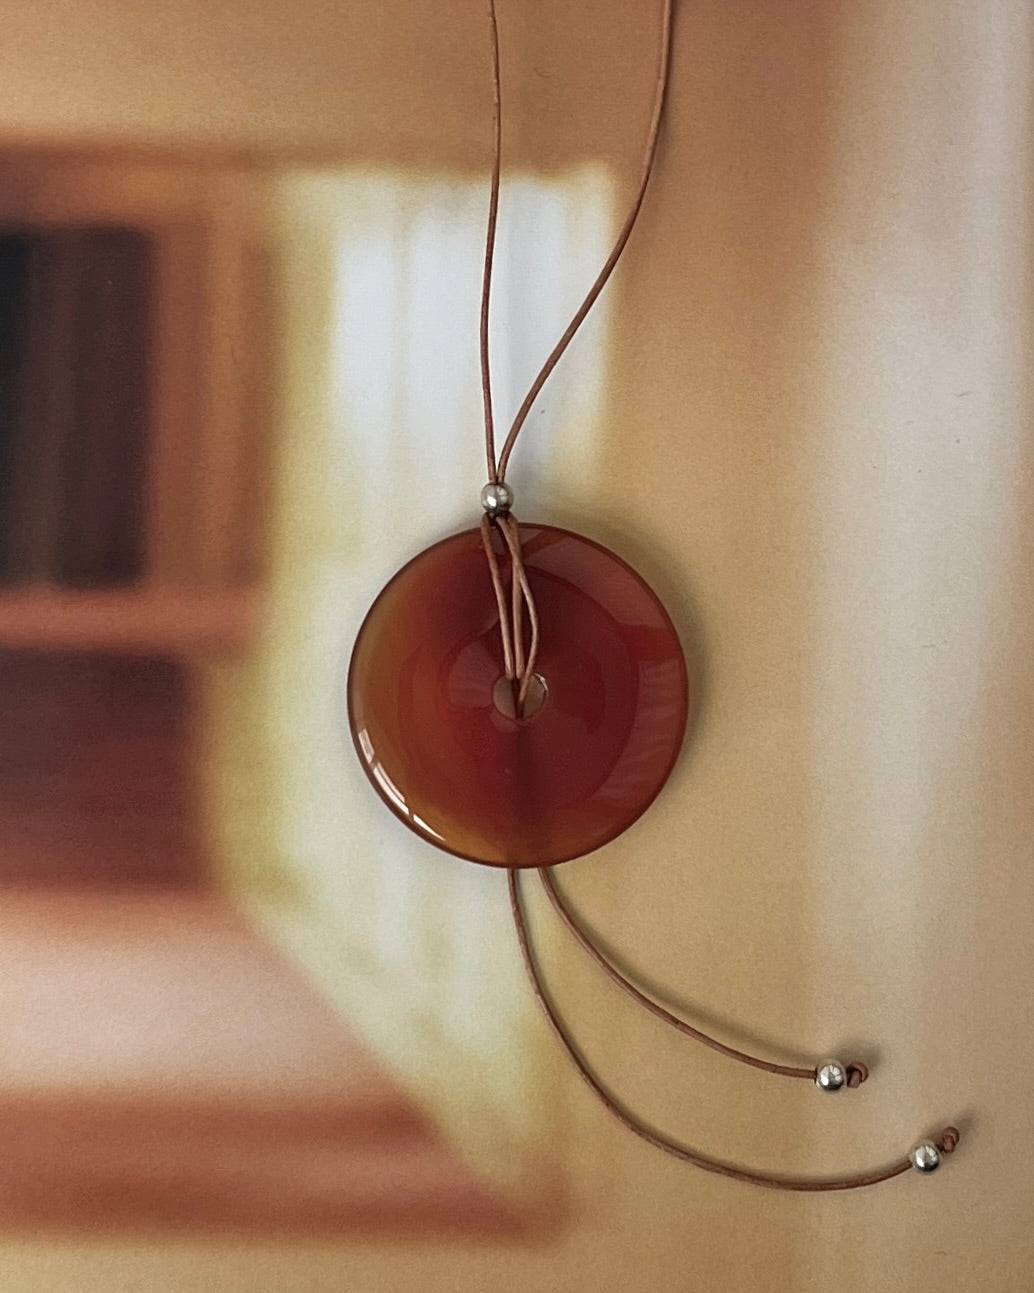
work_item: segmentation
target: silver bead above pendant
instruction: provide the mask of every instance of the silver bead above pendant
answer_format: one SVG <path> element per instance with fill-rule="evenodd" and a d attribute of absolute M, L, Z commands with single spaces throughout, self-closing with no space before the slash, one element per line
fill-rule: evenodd
<path fill-rule="evenodd" d="M 942 1156 L 939 1147 L 931 1142 L 923 1142 L 916 1145 L 911 1151 L 909 1157 L 913 1168 L 920 1173 L 927 1174 L 937 1170 L 941 1163 Z"/>
<path fill-rule="evenodd" d="M 482 507 L 489 516 L 499 516 L 506 515 L 511 510 L 514 500 L 513 490 L 504 481 L 496 482 L 490 482 L 483 487 L 480 497 Z"/>
<path fill-rule="evenodd" d="M 845 1066 L 837 1060 L 827 1060 L 817 1067 L 815 1073 L 815 1084 L 820 1090 L 832 1093 L 840 1090 L 847 1085 L 848 1075 Z"/>

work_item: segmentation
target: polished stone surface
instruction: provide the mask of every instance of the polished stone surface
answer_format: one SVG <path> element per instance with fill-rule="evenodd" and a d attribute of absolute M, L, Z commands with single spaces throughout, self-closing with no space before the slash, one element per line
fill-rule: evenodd
<path fill-rule="evenodd" d="M 675 628 L 655 594 L 627 564 L 599 545 L 571 532 L 542 525 L 521 525 L 524 560 L 540 614 L 542 638 L 537 670 L 544 684 L 542 703 L 535 713 L 519 720 L 499 702 L 502 655 L 498 616 L 479 530 L 461 532 L 422 552 L 392 579 L 373 604 L 356 641 L 348 682 L 349 716 L 358 755 L 375 788 L 394 813 L 429 842 L 457 855 L 492 865 L 526 867 L 561 862 L 595 850 L 622 832 L 645 811 L 666 781 L 680 749 L 686 724 L 688 691 L 684 658 Z"/>

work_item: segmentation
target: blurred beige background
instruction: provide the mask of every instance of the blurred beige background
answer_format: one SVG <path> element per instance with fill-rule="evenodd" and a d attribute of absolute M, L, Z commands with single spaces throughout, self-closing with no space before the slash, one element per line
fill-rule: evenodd
<path fill-rule="evenodd" d="M 947 1120 L 960 1119 L 966 1140 L 943 1172 L 851 1195 L 808 1198 L 757 1191 L 667 1161 L 614 1126 L 562 1069 L 548 1078 L 565 1122 L 563 1169 L 572 1207 L 556 1233 L 516 1242 L 107 1241 L 9 1234 L 0 1239 L 0 1283 L 7 1290 L 646 1290 L 918 1290 L 929 1285 L 1020 1293 L 1033 1285 L 1029 992 L 1034 946 L 1031 874 L 1032 655 L 1030 385 L 1031 10 L 1019 3 L 678 4 L 670 112 L 648 205 L 608 299 L 595 425 L 586 430 L 571 389 L 591 370 L 577 352 L 547 387 L 546 405 L 567 402 L 573 435 L 554 429 L 541 513 L 611 543 L 655 581 L 692 648 L 700 685 L 699 719 L 672 784 L 641 824 L 605 852 L 563 872 L 567 890 L 643 976 L 742 1035 L 805 1057 L 857 1047 L 879 1060 L 864 1091 L 828 1102 L 689 1050 L 632 1012 L 557 939 L 548 958 L 559 999 L 610 1082 L 655 1123 L 710 1151 L 766 1166 L 826 1172 L 883 1162 Z M 279 212 L 323 176 L 366 171 L 479 179 L 488 156 L 485 20 L 482 3 L 208 4 L 5 3 L 0 139 L 14 145 L 127 145 L 259 155 L 298 177 Z M 613 0 L 501 3 L 509 165 L 560 178 L 586 164 L 607 177 L 620 210 L 643 136 L 656 47 L 656 5 Z M 255 664 L 213 682 L 213 706 L 231 706 Z M 305 350 L 315 326 L 296 299 L 285 346 Z M 357 794 L 356 838 L 380 830 L 380 805 Z M 289 536 L 300 499 L 283 487 L 277 532 Z M 275 566 L 274 615 L 291 572 L 286 538 Z M 449 886 L 487 894 L 485 876 L 458 871 Z M 385 462 L 382 502 L 410 496 Z M 375 587 L 384 553 L 371 552 L 356 577 Z M 507 950 L 492 974 L 524 991 Z M 466 348 L 475 314 L 452 323 Z M 511 939 L 499 901 L 498 940 Z"/>

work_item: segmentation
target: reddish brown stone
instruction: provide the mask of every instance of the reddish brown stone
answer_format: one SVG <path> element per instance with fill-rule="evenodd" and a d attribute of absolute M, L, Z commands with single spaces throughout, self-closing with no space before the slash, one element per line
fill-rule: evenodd
<path fill-rule="evenodd" d="M 537 668 L 546 685 L 545 700 L 535 714 L 520 720 L 500 711 L 492 697 L 503 671 L 498 614 L 478 530 L 454 535 L 419 554 L 390 581 L 372 606 L 355 644 L 348 684 L 350 722 L 360 761 L 385 803 L 415 832 L 449 852 L 490 865 L 525 867 L 561 862 L 592 851 L 619 835 L 647 808 L 666 781 L 679 751 L 687 718 L 687 676 L 682 650 L 672 623 L 653 591 L 618 557 L 588 539 L 551 526 L 521 525 L 524 559 L 543 629 Z"/>

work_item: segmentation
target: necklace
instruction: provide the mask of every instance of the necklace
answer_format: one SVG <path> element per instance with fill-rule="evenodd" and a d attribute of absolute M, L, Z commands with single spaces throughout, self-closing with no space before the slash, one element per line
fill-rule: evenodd
<path fill-rule="evenodd" d="M 597 850 L 623 832 L 647 809 L 669 777 L 684 739 L 689 693 L 685 662 L 676 630 L 659 599 L 640 576 L 618 556 L 586 537 L 545 524 L 518 523 L 506 472 L 517 441 L 537 398 L 616 267 L 634 228 L 653 168 L 667 91 L 673 0 L 663 0 L 661 47 L 653 110 L 636 193 L 609 257 L 532 384 L 497 455 L 489 353 L 490 302 L 501 175 L 501 93 L 498 28 L 494 0 L 488 0 L 493 74 L 493 160 L 481 299 L 479 339 L 487 473 L 480 526 L 453 535 L 420 553 L 393 577 L 375 600 L 356 638 L 348 679 L 349 718 L 357 754 L 369 779 L 387 807 L 421 838 L 453 855 L 507 870 L 511 910 L 519 945 L 533 992 L 559 1042 L 584 1082 L 615 1118 L 650 1145 L 704 1170 L 763 1186 L 809 1192 L 853 1189 L 891 1179 L 911 1169 L 931 1173 L 958 1144 L 959 1131 L 951 1126 L 883 1169 L 828 1179 L 759 1172 L 713 1158 L 650 1130 L 606 1089 L 580 1054 L 546 993 L 524 916 L 519 873 L 534 867 L 558 916 L 576 941 L 615 985 L 666 1025 L 736 1061 L 777 1076 L 808 1080 L 825 1092 L 859 1087 L 869 1074 L 865 1064 L 829 1060 L 810 1068 L 779 1065 L 725 1044 L 673 1014 L 633 984 L 600 948 L 557 889 L 551 867 Z"/>

